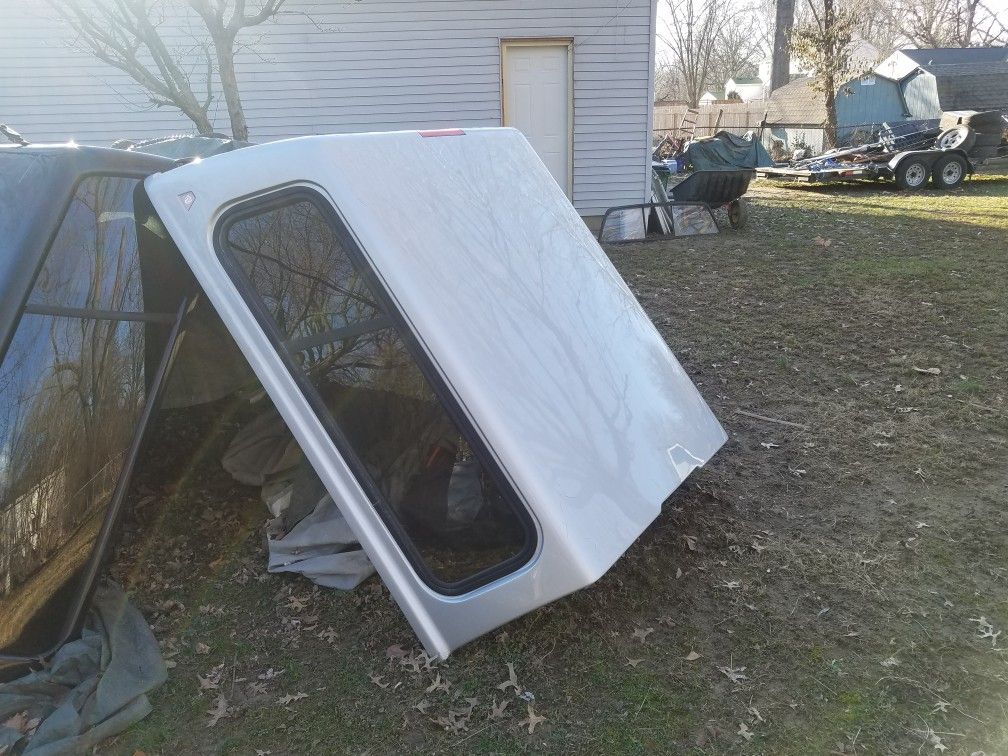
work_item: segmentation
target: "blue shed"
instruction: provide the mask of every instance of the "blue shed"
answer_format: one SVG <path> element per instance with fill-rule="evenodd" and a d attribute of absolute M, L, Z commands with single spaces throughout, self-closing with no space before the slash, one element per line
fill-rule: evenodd
<path fill-rule="evenodd" d="M 900 121 L 910 116 L 899 82 L 874 72 L 870 72 L 850 81 L 838 88 L 835 102 L 836 106 L 838 129 L 838 138 L 841 143 L 846 143 L 860 132 L 865 138 L 859 141 L 868 141 L 881 123 Z"/>
<path fill-rule="evenodd" d="M 898 122 L 910 119 L 938 119 L 945 110 L 998 110 L 1008 113 L 1008 47 L 956 48 L 908 49 L 896 51 L 870 71 L 847 82 L 837 89 L 836 99 L 839 144 L 870 140 L 881 124 Z M 818 148 L 809 134 L 820 134 L 826 120 L 824 98 L 811 79 L 798 79 L 774 91 L 768 101 L 768 123 L 775 138 L 789 149 L 799 142 Z"/>

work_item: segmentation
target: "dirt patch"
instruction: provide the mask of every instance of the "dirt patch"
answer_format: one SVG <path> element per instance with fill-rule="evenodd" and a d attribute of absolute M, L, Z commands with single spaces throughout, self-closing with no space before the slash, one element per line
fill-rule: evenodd
<path fill-rule="evenodd" d="M 219 470 L 219 448 L 230 432 L 227 412 L 203 417 L 224 439 L 195 449 L 181 441 L 155 483 L 143 481 L 137 495 L 148 524 L 127 539 L 116 568 L 150 618 L 175 667 L 148 720 L 107 745 L 111 752 L 439 752 L 723 752 L 810 753 L 1003 752 L 1008 745 L 1008 548 L 1008 428 L 1005 379 L 1008 350 L 1008 180 L 974 180 L 957 193 L 906 195 L 872 187 L 808 190 L 754 186 L 749 227 L 741 232 L 614 247 L 609 254 L 729 432 L 727 446 L 666 503 L 663 514 L 597 585 L 528 615 L 437 663 L 423 655 L 393 601 L 377 579 L 350 593 L 318 591 L 300 579 L 265 575 L 260 525 L 265 517 L 254 490 L 235 485 Z"/>

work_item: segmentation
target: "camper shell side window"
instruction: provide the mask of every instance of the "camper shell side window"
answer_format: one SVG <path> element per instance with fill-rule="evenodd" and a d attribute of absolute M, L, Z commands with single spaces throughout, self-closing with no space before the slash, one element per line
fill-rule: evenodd
<path fill-rule="evenodd" d="M 535 529 L 525 506 L 456 402 L 341 219 L 323 196 L 305 187 L 279 192 L 236 206 L 221 219 L 215 236 L 217 251 L 224 266 L 367 495 L 418 574 L 433 590 L 450 595 L 465 593 L 509 573 L 527 562 L 535 550 Z"/>

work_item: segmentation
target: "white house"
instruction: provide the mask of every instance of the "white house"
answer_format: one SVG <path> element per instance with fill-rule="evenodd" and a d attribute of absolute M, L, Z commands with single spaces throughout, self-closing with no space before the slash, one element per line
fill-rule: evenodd
<path fill-rule="evenodd" d="M 764 82 L 757 77 L 737 76 L 729 79 L 725 84 L 724 95 L 725 100 L 730 99 L 734 92 L 743 102 L 747 102 L 764 99 Z"/>
<path fill-rule="evenodd" d="M 512 125 L 522 130 L 583 216 L 598 216 L 609 206 L 646 201 L 650 196 L 650 164 L 656 0 L 364 0 L 290 0 L 283 16 L 246 32 L 248 48 L 239 52 L 238 75 L 253 142 L 322 133 Z M 174 110 L 150 108 L 144 93 L 123 73 L 72 47 L 72 36 L 41 0 L 28 0 L 0 17 L 0 119 L 34 142 L 75 140 L 80 143 L 107 144 L 119 138 L 141 139 L 192 130 L 190 123 Z M 226 133 L 229 119 L 222 98 L 216 99 L 211 114 L 215 128 Z"/>

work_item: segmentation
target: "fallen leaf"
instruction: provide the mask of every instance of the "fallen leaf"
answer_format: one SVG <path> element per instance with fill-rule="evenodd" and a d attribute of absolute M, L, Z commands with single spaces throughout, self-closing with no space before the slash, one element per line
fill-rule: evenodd
<path fill-rule="evenodd" d="M 213 672 L 209 675 L 205 676 L 196 675 L 199 682 L 200 690 L 213 690 L 219 688 L 219 678 L 214 677 Z"/>
<path fill-rule="evenodd" d="M 300 612 L 307 608 L 310 598 L 308 597 L 302 598 L 292 595 L 288 597 L 286 608 L 290 609 L 296 612 Z"/>
<path fill-rule="evenodd" d="M 446 679 L 442 679 L 439 672 L 437 673 L 430 686 L 425 689 L 425 692 L 429 693 L 438 691 L 449 692 L 451 685 Z"/>
<path fill-rule="evenodd" d="M 307 698 L 307 694 L 303 692 L 301 692 L 294 694 L 288 694 L 277 700 L 277 704 L 281 706 L 286 706 L 294 702 Z"/>
<path fill-rule="evenodd" d="M 211 649 L 207 644 L 198 641 L 195 647 L 195 652 L 200 655 L 206 655 L 210 653 Z"/>
<path fill-rule="evenodd" d="M 29 718 L 27 709 L 14 715 L 4 722 L 0 726 L 12 729 L 22 734 L 28 734 L 40 724 L 40 718 Z"/>
<path fill-rule="evenodd" d="M 533 734 L 537 726 L 547 720 L 544 716 L 540 716 L 535 713 L 532 705 L 528 704 L 527 708 L 528 716 L 526 719 L 520 721 L 519 725 L 523 726 L 527 725 L 529 734 Z"/>
<path fill-rule="evenodd" d="M 735 668 L 731 667 L 718 667 L 719 671 L 726 675 L 733 684 L 740 684 L 748 678 L 744 673 L 746 668 L 744 667 Z"/>
<path fill-rule="evenodd" d="M 377 686 L 382 689 L 387 689 L 390 684 L 383 681 L 383 676 L 370 673 L 369 676 L 370 681 Z"/>
<path fill-rule="evenodd" d="M 750 731 L 746 724 L 743 722 L 739 722 L 739 730 L 737 734 L 741 735 L 747 742 L 751 740 L 754 736 L 754 733 Z"/>
<path fill-rule="evenodd" d="M 888 668 L 896 666 L 900 664 L 899 660 L 895 656 L 891 656 L 886 659 L 880 662 L 881 665 Z"/>
<path fill-rule="evenodd" d="M 691 551 L 697 551 L 696 542 L 697 540 L 695 536 L 683 535 L 682 537 L 686 542 L 687 547 Z"/>
<path fill-rule="evenodd" d="M 649 634 L 650 634 L 654 631 L 654 627 L 649 627 L 645 628 L 639 628 L 635 629 L 632 635 L 636 639 L 640 640 L 641 642 L 645 642 Z"/>
<path fill-rule="evenodd" d="M 507 699 L 502 700 L 499 704 L 494 698 L 490 714 L 489 713 L 488 720 L 495 720 L 503 718 L 505 716 L 505 712 L 511 701 Z"/>
<path fill-rule="evenodd" d="M 510 688 L 514 688 L 516 694 L 520 693 L 520 688 L 518 684 L 517 678 L 513 663 L 507 662 L 507 667 L 509 675 L 509 679 L 497 685 L 497 689 L 501 691 L 506 691 Z"/>
<path fill-rule="evenodd" d="M 932 375 L 941 375 L 941 370 L 937 367 L 933 367 L 923 368 L 916 366 L 912 368 L 915 372 Z"/>
<path fill-rule="evenodd" d="M 388 646 L 385 651 L 387 659 L 392 660 L 405 658 L 408 654 L 399 644 Z"/>
<path fill-rule="evenodd" d="M 635 668 L 645 660 L 642 658 L 633 659 L 628 657 L 627 660 L 627 666 Z"/>
<path fill-rule="evenodd" d="M 694 650 L 692 650 L 688 655 L 684 657 L 684 660 L 689 661 L 695 661 L 703 657 L 698 653 Z"/>
<path fill-rule="evenodd" d="M 211 716 L 206 726 L 208 728 L 212 728 L 222 719 L 230 716 L 230 712 L 227 700 L 223 694 L 219 694 L 216 700 L 214 707 L 206 712 Z"/>
<path fill-rule="evenodd" d="M 339 633 L 335 629 L 328 625 L 325 629 L 317 634 L 318 638 L 325 641 L 331 645 L 335 643 L 339 637 Z"/>

